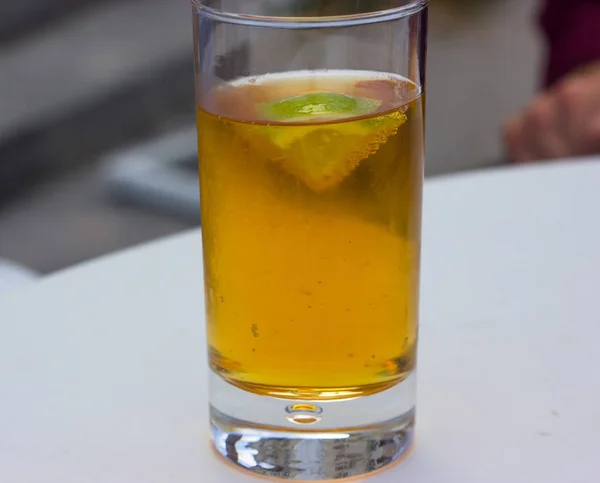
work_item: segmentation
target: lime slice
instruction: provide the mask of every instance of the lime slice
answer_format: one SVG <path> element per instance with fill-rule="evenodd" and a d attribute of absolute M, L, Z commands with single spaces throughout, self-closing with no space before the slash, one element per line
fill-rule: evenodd
<path fill-rule="evenodd" d="M 382 102 L 381 100 L 351 96 L 338 93 L 326 92 L 307 94 L 265 103 L 259 106 L 259 112 L 265 120 L 280 122 L 300 122 L 315 118 L 320 121 L 335 120 L 351 117 L 356 117 L 372 113 L 379 108 Z"/>
<path fill-rule="evenodd" d="M 352 96 L 330 92 L 320 92 L 307 94 L 261 104 L 258 109 L 265 120 L 275 122 L 270 125 L 247 125 L 243 126 L 245 139 L 269 161 L 277 163 L 287 172 L 300 180 L 313 191 L 319 192 L 336 187 L 365 159 L 379 150 L 407 119 L 404 112 L 399 111 L 372 117 L 354 118 L 371 114 L 381 106 L 380 100 Z"/>

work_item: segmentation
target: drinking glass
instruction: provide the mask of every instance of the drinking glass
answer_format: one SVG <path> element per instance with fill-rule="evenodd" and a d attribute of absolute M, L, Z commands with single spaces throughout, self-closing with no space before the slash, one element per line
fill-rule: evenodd
<path fill-rule="evenodd" d="M 415 406 L 415 369 L 417 341 L 424 134 L 424 114 L 427 1 L 365 0 L 193 0 L 198 137 L 207 334 L 210 372 L 210 423 L 215 447 L 225 458 L 254 473 L 290 479 L 325 480 L 363 475 L 393 463 L 409 450 L 413 437 Z"/>

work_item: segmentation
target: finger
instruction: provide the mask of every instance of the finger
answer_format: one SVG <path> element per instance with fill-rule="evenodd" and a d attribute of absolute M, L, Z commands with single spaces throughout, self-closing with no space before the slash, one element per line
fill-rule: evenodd
<path fill-rule="evenodd" d="M 582 151 L 585 140 L 583 133 L 583 125 L 585 125 L 585 119 L 589 116 L 591 111 L 586 104 L 585 100 L 588 95 L 586 85 L 577 78 L 570 78 L 562 82 L 557 86 L 555 95 L 559 112 L 559 128 L 567 143 L 570 155 L 578 155 Z"/>
<path fill-rule="evenodd" d="M 600 136 L 597 119 L 600 115 L 600 84 L 598 75 L 589 75 L 568 79 L 557 86 L 555 94 L 557 105 L 560 130 L 563 134 L 569 149 L 569 155 L 582 155 L 597 152 Z"/>
<path fill-rule="evenodd" d="M 581 155 L 596 154 L 600 154 L 600 107 L 594 118 L 588 123 L 587 130 L 587 139 L 582 148 Z"/>
<path fill-rule="evenodd" d="M 523 117 L 523 130 L 524 148 L 529 154 L 537 159 L 550 159 L 564 156 L 568 154 L 568 147 L 567 140 L 561 132 L 559 125 L 558 111 L 556 101 L 553 96 L 545 93 L 540 95 L 530 104 Z"/>
<path fill-rule="evenodd" d="M 508 158 L 512 161 L 517 163 L 526 162 L 532 159 L 530 155 L 526 151 L 523 142 L 523 120 L 521 116 L 515 116 L 508 120 L 503 129 L 503 139 Z"/>

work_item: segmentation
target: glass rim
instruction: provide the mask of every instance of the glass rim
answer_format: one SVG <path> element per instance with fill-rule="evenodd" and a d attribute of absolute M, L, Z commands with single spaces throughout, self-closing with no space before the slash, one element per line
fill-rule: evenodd
<path fill-rule="evenodd" d="M 225 12 L 206 5 L 203 0 L 191 0 L 192 4 L 200 14 L 207 18 L 225 23 L 259 27 L 265 27 L 287 29 L 309 29 L 343 27 L 357 26 L 396 20 L 410 16 L 423 10 L 428 6 L 429 0 L 415 0 L 404 5 L 387 9 L 364 13 L 333 16 L 296 17 L 280 16 L 265 16 L 239 13 Z"/>

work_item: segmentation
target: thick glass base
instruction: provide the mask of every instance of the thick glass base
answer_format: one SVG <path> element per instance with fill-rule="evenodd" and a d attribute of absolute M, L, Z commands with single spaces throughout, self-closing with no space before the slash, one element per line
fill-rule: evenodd
<path fill-rule="evenodd" d="M 365 397 L 340 400 L 314 401 L 295 401 L 256 395 L 234 387 L 212 373 L 210 410 L 212 437 L 217 450 L 229 460 L 243 468 L 260 475 L 299 480 L 330 480 L 360 476 L 383 468 L 402 457 L 409 449 L 413 440 L 415 380 L 414 374 L 388 390 Z"/>

